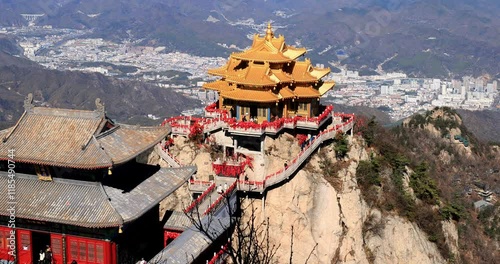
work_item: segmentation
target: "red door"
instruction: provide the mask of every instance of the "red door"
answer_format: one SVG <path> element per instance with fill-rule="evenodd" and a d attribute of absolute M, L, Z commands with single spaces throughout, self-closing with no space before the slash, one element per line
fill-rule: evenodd
<path fill-rule="evenodd" d="M 7 227 L 1 226 L 0 227 L 0 260 L 8 260 L 13 261 L 15 257 L 16 256 L 12 255 L 13 250 L 11 249 L 16 249 L 15 245 L 11 246 L 10 247 L 11 239 L 13 242 L 11 243 L 15 243 L 15 235 L 11 235 L 11 230 L 13 230 Z M 11 254 L 8 253 L 11 252 Z"/>
<path fill-rule="evenodd" d="M 18 263 L 21 264 L 31 264 L 32 262 L 32 253 L 31 236 L 31 232 L 27 230 L 16 229 L 17 237 L 17 243 L 18 259 Z"/>
<path fill-rule="evenodd" d="M 62 243 L 62 235 L 58 234 L 52 234 L 51 232 L 51 246 L 53 257 L 53 263 L 58 264 L 63 264 L 63 260 Z"/>
<path fill-rule="evenodd" d="M 116 264 L 116 260 L 112 255 L 113 250 L 112 243 L 108 241 L 72 236 L 66 236 L 67 256 L 67 262 L 69 263 L 73 260 L 77 261 L 78 264 Z"/>

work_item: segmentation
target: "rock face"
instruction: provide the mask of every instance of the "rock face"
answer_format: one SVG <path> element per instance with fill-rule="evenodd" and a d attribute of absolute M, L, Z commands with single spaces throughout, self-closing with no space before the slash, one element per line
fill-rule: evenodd
<path fill-rule="evenodd" d="M 279 263 L 289 262 L 291 256 L 294 263 L 445 263 L 434 244 L 427 239 L 427 235 L 414 224 L 397 216 L 389 215 L 383 215 L 377 210 L 369 208 L 362 198 L 356 180 L 355 174 L 357 165 L 360 159 L 365 159 L 369 156 L 361 145 L 356 141 L 351 141 L 351 149 L 349 156 L 348 166 L 339 172 L 338 176 L 342 183 L 339 191 L 335 190 L 318 172 L 319 168 L 310 172 L 304 169 L 298 172 L 289 182 L 266 193 L 263 205 L 265 210 L 258 210 L 259 214 L 256 219 L 268 220 L 268 226 L 270 233 L 270 242 L 281 246 L 275 258 Z M 365 231 L 364 226 L 366 221 L 375 221 L 379 223 L 377 231 Z M 317 165 L 317 157 L 311 157 L 311 164 Z M 328 151 L 328 156 L 334 160 L 334 151 Z M 453 227 L 448 226 L 445 228 L 453 230 Z M 450 241 L 456 238 L 450 235 Z M 262 204 L 259 199 L 255 204 Z"/>
<path fill-rule="evenodd" d="M 427 239 L 427 235 L 420 230 L 415 224 L 396 216 L 391 216 L 386 219 L 385 227 L 382 232 L 381 236 L 374 236 L 368 239 L 367 246 L 375 256 L 374 263 L 446 263 L 439 253 L 435 245 Z"/>

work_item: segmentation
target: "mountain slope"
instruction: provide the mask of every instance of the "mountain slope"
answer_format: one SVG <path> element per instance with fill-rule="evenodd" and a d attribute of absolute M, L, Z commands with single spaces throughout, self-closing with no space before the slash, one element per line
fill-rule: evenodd
<path fill-rule="evenodd" d="M 251 45 L 246 35 L 264 32 L 265 22 L 273 20 L 277 34 L 284 34 L 290 44 L 306 46 L 311 51 L 306 55 L 319 64 L 337 59 L 336 54 L 340 49 L 350 56 L 342 62 L 352 67 L 364 66 L 374 69 L 388 58 L 398 55 L 381 67 L 387 71 L 401 70 L 416 76 L 481 75 L 487 73 L 493 76 L 500 74 L 498 59 L 500 52 L 500 2 L 493 0 L 481 0 L 475 1 L 463 0 L 417 1 L 411 0 L 389 1 L 376 0 L 334 1 L 321 0 L 313 1 L 269 0 L 206 1 L 194 0 L 184 1 L 174 0 L 166 1 L 154 0 L 148 1 L 122 0 L 99 1 L 95 0 L 81 1 L 76 0 L 20 1 L 0 0 L 0 25 L 18 25 L 27 24 L 19 14 L 24 13 L 46 13 L 37 24 L 49 24 L 60 27 L 93 28 L 96 36 L 117 39 L 128 38 L 143 39 L 145 43 L 165 46 L 170 50 L 177 50 L 204 55 L 226 55 L 230 52 L 216 43 L 233 44 L 241 48 Z"/>
<path fill-rule="evenodd" d="M 113 79 L 97 73 L 65 72 L 45 69 L 29 61 L 0 52 L 0 126 L 5 127 L 16 121 L 24 111 L 22 105 L 25 96 L 29 93 L 33 93 L 36 104 L 62 108 L 95 109 L 94 100 L 100 97 L 105 104 L 109 116 L 121 122 L 151 124 L 157 124 L 161 121 L 150 120 L 145 116 L 152 114 L 161 118 L 179 114 L 183 110 L 198 106 L 198 102 L 170 90 L 156 87 L 140 82 L 129 82 Z"/>

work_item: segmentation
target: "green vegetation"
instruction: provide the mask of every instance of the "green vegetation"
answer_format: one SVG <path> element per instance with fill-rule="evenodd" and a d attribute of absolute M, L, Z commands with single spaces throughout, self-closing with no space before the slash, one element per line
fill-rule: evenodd
<path fill-rule="evenodd" d="M 415 223 L 428 234 L 428 239 L 436 244 L 443 257 L 452 262 L 459 260 L 464 263 L 490 263 L 496 259 L 494 245 L 490 239 L 500 241 L 499 210 L 493 211 L 482 211 L 477 218 L 472 204 L 473 200 L 463 192 L 480 176 L 482 184 L 487 182 L 490 189 L 497 186 L 498 173 L 493 169 L 498 167 L 500 159 L 498 153 L 480 142 L 463 125 L 458 114 L 450 108 L 437 108 L 422 114 L 417 114 L 403 124 L 389 130 L 379 126 L 373 118 L 368 122 L 357 122 L 358 132 L 365 140 L 372 154 L 368 161 L 360 161 L 356 174 L 363 198 L 371 206 L 379 208 L 383 212 L 396 213 Z M 444 220 L 456 221 L 459 228 L 459 244 L 461 248 L 461 256 L 453 256 L 447 246 L 441 223 Z M 466 156 L 456 144 L 459 139 L 453 140 L 458 128 L 463 144 L 467 138 L 471 143 L 472 154 Z M 443 137 L 433 135 L 427 131 L 434 131 L 429 127 L 435 127 Z M 489 168 L 485 174 L 483 168 Z M 453 129 L 453 137 L 449 137 Z"/>
<path fill-rule="evenodd" d="M 349 150 L 349 145 L 346 137 L 347 136 L 342 133 L 337 133 L 335 137 L 335 144 L 334 149 L 336 154 L 336 158 L 339 159 L 343 159 L 347 154 Z"/>
<path fill-rule="evenodd" d="M 499 241 L 500 239 L 500 205 L 498 204 L 497 204 L 493 206 L 489 206 L 480 211 L 479 215 L 478 216 L 479 221 L 483 224 L 485 234 L 491 238 L 496 240 Z"/>
<path fill-rule="evenodd" d="M 417 198 L 418 198 L 430 204 L 438 204 L 439 200 L 439 196 L 436 184 L 433 179 L 429 177 L 428 170 L 428 166 L 424 161 L 416 168 L 415 172 L 411 174 L 410 179 L 410 186 L 413 190 Z"/>
<path fill-rule="evenodd" d="M 459 221 L 463 216 L 464 218 L 465 210 L 464 206 L 456 203 L 452 203 L 446 205 L 441 208 L 441 212 L 440 212 L 443 219 Z"/>
<path fill-rule="evenodd" d="M 361 192 L 365 201 L 372 206 L 377 200 L 377 196 L 378 190 L 381 186 L 380 165 L 380 158 L 374 158 L 372 154 L 370 161 L 360 161 L 357 168 L 356 173 L 357 180 L 362 192 Z"/>

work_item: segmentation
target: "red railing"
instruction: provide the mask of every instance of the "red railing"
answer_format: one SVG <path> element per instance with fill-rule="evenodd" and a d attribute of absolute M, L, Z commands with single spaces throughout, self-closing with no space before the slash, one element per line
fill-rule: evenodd
<path fill-rule="evenodd" d="M 222 161 L 217 161 L 212 163 L 212 168 L 215 174 L 223 176 L 236 177 L 240 176 L 244 171 L 246 166 L 252 167 L 252 161 L 253 159 L 249 156 L 247 156 L 243 159 L 239 158 L 236 160 L 232 160 L 221 162 Z"/>
<path fill-rule="evenodd" d="M 209 188 L 208 188 L 195 200 L 185 209 L 184 210 L 185 213 L 187 213 L 193 210 L 196 206 L 200 205 L 207 196 L 208 195 L 215 189 L 215 183 L 212 183 Z"/>
<path fill-rule="evenodd" d="M 185 122 L 199 122 L 202 127 L 208 124 L 222 121 L 232 128 L 237 129 L 250 130 L 261 133 L 268 127 L 273 129 L 278 130 L 291 124 L 296 128 L 297 122 L 312 122 L 318 125 L 327 118 L 332 115 L 333 106 L 329 105 L 325 109 L 318 117 L 308 118 L 303 117 L 281 118 L 272 122 L 264 122 L 261 124 L 256 124 L 252 122 L 236 122 L 234 118 L 223 117 L 219 119 L 199 118 L 175 117 L 164 121 L 161 125 L 169 124 L 178 127 L 188 127 Z M 354 121 L 354 114 L 334 113 L 334 117 L 340 117 L 342 123 L 321 132 L 312 140 L 308 143 L 294 160 L 285 168 L 266 176 L 263 181 L 254 181 L 238 180 L 237 183 L 247 186 L 262 190 L 268 186 L 275 184 L 274 181 L 278 182 L 282 180 L 298 168 L 297 164 L 301 164 L 311 153 L 310 147 L 315 144 L 314 149 L 325 140 L 334 137 L 336 132 L 340 131 L 345 132 L 351 128 Z M 215 164 L 213 166 L 214 171 L 218 174 L 224 173 L 236 176 L 243 172 L 241 166 L 229 165 L 235 169 L 230 172 L 224 170 L 225 165 L 228 169 L 227 164 Z M 214 111 L 215 103 L 207 107 L 210 111 Z M 175 124 L 182 119 L 184 124 Z M 269 180 L 272 182 L 268 184 Z M 320 140 L 318 144 L 318 139 Z"/>
<path fill-rule="evenodd" d="M 204 213 L 205 216 L 207 214 L 216 208 L 222 201 L 224 199 L 227 197 L 229 197 L 232 192 L 235 191 L 236 185 L 237 187 L 237 183 L 236 181 L 224 192 L 218 197 L 216 201 L 212 203 L 209 207 Z"/>
<path fill-rule="evenodd" d="M 191 131 L 190 129 L 195 123 L 200 125 L 204 132 L 208 132 L 220 128 L 221 125 L 214 125 L 214 123 L 220 122 L 224 123 L 225 127 L 229 127 L 234 130 L 241 130 L 247 132 L 257 133 L 261 134 L 265 132 L 276 133 L 284 127 L 295 128 L 298 122 L 319 125 L 324 120 L 330 116 L 333 110 L 333 106 L 331 105 L 327 106 L 323 112 L 317 117 L 308 118 L 306 117 L 279 118 L 273 121 L 265 121 L 259 124 L 249 121 L 242 121 L 238 122 L 235 118 L 229 117 L 227 110 L 216 109 L 217 105 L 218 104 L 214 103 L 205 108 L 205 113 L 211 113 L 209 118 L 187 117 L 186 116 L 174 117 L 166 119 L 162 122 L 162 126 L 168 124 L 171 126 L 173 134 L 188 135 Z"/>
<path fill-rule="evenodd" d="M 217 103 L 215 102 L 205 107 L 205 115 L 208 115 L 213 118 L 220 118 L 222 119 L 229 118 L 229 114 L 227 110 L 218 109 L 217 107 Z"/>
<path fill-rule="evenodd" d="M 299 166 L 312 152 L 311 146 L 321 144 L 325 139 L 333 138 L 338 131 L 347 132 L 345 131 L 352 127 L 350 125 L 354 120 L 354 114 L 341 114 L 338 116 L 348 119 L 347 121 L 342 124 L 337 125 L 331 128 L 325 130 L 321 132 L 303 148 L 303 150 L 285 167 L 273 173 L 269 174 L 265 177 L 263 181 L 253 181 L 239 180 L 238 182 L 240 185 L 240 189 L 242 189 L 241 186 L 248 186 L 249 189 L 262 190 L 276 183 L 281 181 L 286 178 L 294 172 Z"/>
<path fill-rule="evenodd" d="M 214 253 L 214 255 L 210 261 L 208 261 L 208 264 L 214 264 L 225 263 L 225 256 L 227 253 L 228 244 L 226 244 L 216 253 Z"/>
<path fill-rule="evenodd" d="M 167 148 L 166 149 L 165 144 L 162 144 L 160 143 L 161 150 L 167 155 L 176 163 L 177 163 L 178 166 L 182 166 L 182 164 L 175 156 L 171 154 Z"/>

